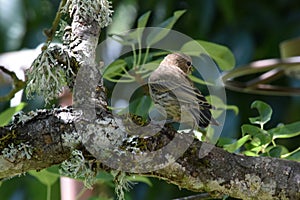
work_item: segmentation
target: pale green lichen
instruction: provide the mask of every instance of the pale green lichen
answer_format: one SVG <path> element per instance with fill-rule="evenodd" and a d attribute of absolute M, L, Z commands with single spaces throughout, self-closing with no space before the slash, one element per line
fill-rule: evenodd
<path fill-rule="evenodd" d="M 13 162 L 19 159 L 28 159 L 28 160 L 32 158 L 33 151 L 33 147 L 28 143 L 21 143 L 15 146 L 12 142 L 11 144 L 7 145 L 9 146 L 7 147 L 2 150 L 2 154 L 4 158 L 11 162 Z"/>
<path fill-rule="evenodd" d="M 16 156 L 18 152 L 17 148 L 15 148 L 13 143 L 11 144 L 9 144 L 8 147 L 7 147 L 2 150 L 2 154 L 4 158 L 11 162 L 14 162 L 16 160 Z"/>
<path fill-rule="evenodd" d="M 67 82 L 68 77 L 76 76 L 75 75 L 72 69 L 70 60 L 68 50 L 63 48 L 63 46 L 58 45 L 54 45 L 46 49 L 37 57 L 33 63 L 31 68 L 27 74 L 28 76 L 28 82 L 26 90 L 26 93 L 29 98 L 34 94 L 40 95 L 44 97 L 47 105 L 52 99 L 56 99 L 61 92 L 64 86 L 67 86 Z"/>
<path fill-rule="evenodd" d="M 258 193 L 260 189 L 262 184 L 261 181 L 260 177 L 254 175 L 246 174 L 245 177 L 245 181 L 248 183 L 247 186 L 252 192 L 254 194 Z"/>
<path fill-rule="evenodd" d="M 82 139 L 80 134 L 78 132 L 74 131 L 71 133 L 65 133 L 62 135 L 63 145 L 69 147 L 73 148 L 77 145 L 81 143 Z"/>
<path fill-rule="evenodd" d="M 222 191 L 226 191 L 226 190 L 225 186 L 223 186 L 221 185 L 225 182 L 224 179 L 220 178 L 217 178 L 219 179 L 209 181 L 207 185 L 208 189 L 212 190 L 211 189 L 213 188 L 214 190 L 219 192 L 220 193 L 224 192 Z"/>
<path fill-rule="evenodd" d="M 13 124 L 17 124 L 21 123 L 22 125 L 26 123 L 28 121 L 32 119 L 38 115 L 38 113 L 34 111 L 29 111 L 31 112 L 26 113 L 22 111 L 21 111 L 17 113 L 13 116 L 12 122 Z"/>
<path fill-rule="evenodd" d="M 60 170 L 59 170 L 61 175 L 66 176 L 77 179 L 83 179 L 84 181 L 84 185 L 88 188 L 92 188 L 92 187 L 96 180 L 95 175 L 96 175 L 92 168 L 91 164 L 86 160 L 85 159 L 81 151 L 77 150 L 73 150 L 70 158 L 61 163 Z"/>
<path fill-rule="evenodd" d="M 125 172 L 119 171 L 111 171 L 112 176 L 113 174 L 115 185 L 115 192 L 117 196 L 118 200 L 125 200 L 125 192 L 130 190 L 131 189 L 132 189 L 133 182 L 132 182 L 128 180 Z"/>
<path fill-rule="evenodd" d="M 67 13 L 69 13 L 70 17 L 73 17 L 74 13 L 78 12 L 79 16 L 84 19 L 93 19 L 98 23 L 101 28 L 103 28 L 107 26 L 112 22 L 112 18 L 111 17 L 113 12 L 111 4 L 111 2 L 107 0 L 84 0 L 86 1 L 78 0 L 67 0 L 66 4 L 62 10 L 62 12 Z"/>
<path fill-rule="evenodd" d="M 261 178 L 253 174 L 246 174 L 245 176 L 245 180 L 241 180 L 235 179 L 230 182 L 233 187 L 232 188 L 237 188 L 237 190 L 233 190 L 233 189 L 230 191 L 233 193 L 240 194 L 237 196 L 239 196 L 243 195 L 243 199 L 253 199 L 259 196 L 261 200 L 262 199 L 273 199 L 273 195 L 275 194 L 276 183 L 274 182 L 266 183 L 262 182 Z"/>
<path fill-rule="evenodd" d="M 117 125 L 115 121 L 111 119 L 107 118 L 103 119 L 104 120 L 97 119 L 94 124 L 87 124 L 82 131 L 82 141 L 89 151 L 94 153 L 93 155 L 97 157 L 99 156 L 101 157 L 104 155 L 98 155 L 104 150 L 107 152 L 118 147 L 122 145 L 122 138 L 125 138 L 124 133 L 120 128 L 116 129 Z"/>

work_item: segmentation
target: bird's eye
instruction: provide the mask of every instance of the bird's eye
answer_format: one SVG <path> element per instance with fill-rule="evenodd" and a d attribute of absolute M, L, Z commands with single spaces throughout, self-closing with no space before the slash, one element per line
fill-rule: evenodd
<path fill-rule="evenodd" d="M 189 66 L 191 66 L 191 62 L 188 61 L 186 64 Z"/>

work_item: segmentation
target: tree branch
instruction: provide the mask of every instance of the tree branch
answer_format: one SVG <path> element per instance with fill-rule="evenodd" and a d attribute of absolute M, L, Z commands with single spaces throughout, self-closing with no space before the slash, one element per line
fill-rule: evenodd
<path fill-rule="evenodd" d="M 182 156 L 174 162 L 159 170 L 152 172 L 140 173 L 143 175 L 157 177 L 165 180 L 182 188 L 198 192 L 206 191 L 214 196 L 219 197 L 225 194 L 234 197 L 245 199 L 251 199 L 259 197 L 262 199 L 300 199 L 300 164 L 296 162 L 292 161 L 266 157 L 248 157 L 229 153 L 210 144 L 195 140 Z M 70 109 L 55 109 L 51 111 L 42 110 L 35 112 L 31 118 L 27 117 L 26 121 L 16 118 L 12 125 L 0 129 L 1 150 L 0 163 L 0 178 L 5 178 L 34 169 L 39 170 L 60 163 L 69 157 L 72 148 L 84 150 L 83 144 L 77 142 L 71 143 L 69 138 L 75 138 L 77 132 L 75 125 L 80 119 L 79 114 Z M 165 142 L 171 141 L 174 134 L 181 134 L 176 132 L 170 127 L 166 127 L 159 132 L 161 135 L 147 140 L 141 140 L 140 143 L 152 150 L 160 148 L 162 141 Z M 23 144 L 28 144 L 27 151 L 30 156 L 26 157 L 25 148 L 20 148 Z M 102 132 L 104 128 L 96 130 L 95 134 L 106 134 L 107 131 Z M 106 145 L 104 140 L 101 144 L 98 140 L 95 145 L 100 146 Z M 85 157 L 93 159 L 95 158 L 85 151 Z M 113 119 L 107 116 L 107 122 L 110 123 Z M 120 147 L 115 145 L 115 150 L 120 151 Z M 101 165 L 104 170 L 111 170 L 107 167 Z M 8 152 L 15 152 L 14 149 L 17 151 L 13 155 Z M 205 149 L 212 149 L 206 153 Z M 160 138 L 155 141 L 153 138 Z M 117 132 L 119 127 L 115 127 Z M 90 126 L 94 126 L 93 122 Z M 119 138 L 125 140 L 127 138 Z"/>

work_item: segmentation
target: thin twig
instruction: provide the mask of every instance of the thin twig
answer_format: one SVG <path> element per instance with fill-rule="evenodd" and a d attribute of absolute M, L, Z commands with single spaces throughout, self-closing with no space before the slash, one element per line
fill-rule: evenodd
<path fill-rule="evenodd" d="M 47 49 L 48 46 L 52 41 L 55 35 L 55 31 L 56 31 L 58 26 L 60 22 L 61 15 L 61 11 L 63 7 L 66 3 L 67 0 L 61 0 L 58 11 L 57 12 L 55 18 L 52 23 L 52 27 L 51 28 L 44 31 L 44 32 L 47 37 L 47 39 L 45 43 L 42 48 L 42 51 L 46 49 Z"/>

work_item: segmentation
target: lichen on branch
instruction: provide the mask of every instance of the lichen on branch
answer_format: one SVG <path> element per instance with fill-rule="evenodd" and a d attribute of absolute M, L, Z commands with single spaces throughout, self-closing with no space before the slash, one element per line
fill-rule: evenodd
<path fill-rule="evenodd" d="M 33 63 L 27 74 L 28 75 L 27 96 L 30 97 L 34 94 L 40 95 L 44 97 L 47 105 L 52 99 L 57 98 L 62 91 L 64 86 L 73 87 L 77 72 L 82 62 L 85 62 L 83 58 L 90 54 L 94 54 L 100 33 L 100 29 L 110 24 L 112 20 L 111 17 L 112 13 L 110 1 L 104 0 L 98 0 L 94 1 L 90 0 L 83 1 L 79 0 L 67 0 L 66 2 L 58 12 L 63 13 L 68 13 L 68 15 L 72 20 L 71 25 L 66 27 L 64 35 L 61 39 L 63 40 L 63 45 L 58 44 L 50 45 L 51 41 L 48 41 L 44 46 L 41 53 Z M 95 24 L 96 22 L 97 26 L 91 26 L 91 24 Z M 94 55 L 91 59 L 94 61 Z M 69 34 L 69 38 L 65 36 Z M 54 33 L 56 30 L 52 30 Z"/>

